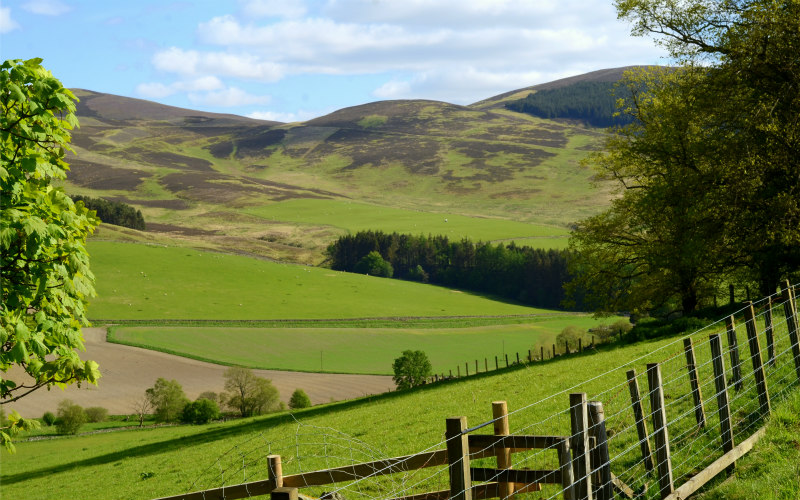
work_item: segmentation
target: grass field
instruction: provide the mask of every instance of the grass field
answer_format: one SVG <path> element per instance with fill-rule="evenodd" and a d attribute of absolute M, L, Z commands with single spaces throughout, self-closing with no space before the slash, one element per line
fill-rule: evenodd
<path fill-rule="evenodd" d="M 89 244 L 92 269 L 96 275 L 98 297 L 92 300 L 89 309 L 89 318 L 108 319 L 281 319 L 488 315 L 525 315 L 553 312 L 494 300 L 484 297 L 429 285 L 336 272 L 327 269 L 279 263 L 232 255 L 204 252 L 182 248 L 94 241 Z"/>
<path fill-rule="evenodd" d="M 547 249 L 550 242 L 554 248 L 560 248 L 561 240 L 568 239 L 569 231 L 562 227 L 539 225 L 494 218 L 476 217 L 467 217 L 451 213 L 436 213 L 408 210 L 336 200 L 296 199 L 258 207 L 248 208 L 244 212 L 273 221 L 288 221 L 311 225 L 329 225 L 351 233 L 366 230 L 378 230 L 389 233 L 396 232 L 403 234 L 424 235 L 433 234 L 446 236 L 451 239 L 469 238 L 474 241 L 490 241 L 508 239 L 537 237 L 528 241 L 528 245 Z"/>
<path fill-rule="evenodd" d="M 675 338 L 646 342 L 524 366 L 425 387 L 416 390 L 315 407 L 292 415 L 282 414 L 201 426 L 187 426 L 18 443 L 18 454 L 12 457 L 3 452 L 2 489 L 3 498 L 34 499 L 93 497 L 140 500 L 266 477 L 264 457 L 269 452 L 283 455 L 286 474 L 418 452 L 429 447 L 441 448 L 445 417 L 464 414 L 473 426 L 490 419 L 492 401 L 507 400 L 511 413 L 511 432 L 534 434 L 563 434 L 569 430 L 568 392 L 587 392 L 590 399 L 603 400 L 613 435 L 612 454 L 622 453 L 623 459 L 614 466 L 630 482 L 630 469 L 639 454 L 624 372 L 632 367 L 643 373 L 646 362 L 663 361 L 676 479 L 696 472 L 698 464 L 709 463 L 720 451 L 714 398 L 706 396 L 706 410 L 711 425 L 694 445 L 693 414 L 686 399 L 688 389 L 681 339 Z M 790 358 L 785 330 L 777 329 L 776 352 L 783 353 L 776 368 L 767 372 L 775 408 L 781 408 L 781 399 L 796 393 L 798 383 Z M 762 424 L 747 419 L 756 396 L 748 363 L 742 365 L 746 386 L 730 399 L 738 433 Z M 346 498 L 371 498 L 397 490 L 398 482 L 362 483 L 345 491 Z M 708 335 L 719 326 L 694 334 L 702 380 L 709 384 Z M 429 468 L 430 476 L 418 474 L 406 478 L 410 485 L 422 480 L 424 488 L 446 488 L 447 474 Z M 539 469 L 553 466 L 554 455 L 516 456 L 524 465 Z M 795 430 L 782 434 L 789 445 L 797 440 L 796 418 L 776 410 L 776 421 Z M 783 480 L 769 498 L 796 498 L 797 483 L 787 489 Z M 302 491 L 317 496 L 323 488 L 310 488 Z M 647 498 L 655 498 L 657 488 L 650 488 Z M 541 495 L 548 498 L 554 491 L 545 489 Z M 794 471 L 790 463 L 781 471 Z"/>
<path fill-rule="evenodd" d="M 557 336 L 567 325 L 587 329 L 597 325 L 601 321 L 587 316 L 568 316 L 527 320 L 523 323 L 460 328 L 405 327 L 401 328 L 347 328 L 251 328 L 191 326 L 179 327 L 150 326 L 113 328 L 108 339 L 114 342 L 143 347 L 211 362 L 255 368 L 300 371 L 374 374 L 392 374 L 391 363 L 405 349 L 423 350 L 428 356 L 436 373 L 456 372 L 458 366 L 463 374 L 465 361 L 471 363 L 470 372 L 474 373 L 474 360 L 479 360 L 479 370 L 484 372 L 486 359 L 491 370 L 495 369 L 494 356 L 498 356 L 503 367 L 505 353 L 511 361 L 516 361 L 515 352 L 524 358 L 530 348 L 538 357 L 540 344 L 549 351 Z M 620 318 L 609 318 L 602 321 L 610 324 Z"/>

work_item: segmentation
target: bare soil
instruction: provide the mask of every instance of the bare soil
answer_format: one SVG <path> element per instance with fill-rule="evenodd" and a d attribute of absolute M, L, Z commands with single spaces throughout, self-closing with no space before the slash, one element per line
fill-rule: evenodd
<path fill-rule="evenodd" d="M 99 363 L 102 376 L 97 386 L 84 383 L 80 389 L 73 385 L 63 390 L 56 388 L 38 390 L 13 403 L 4 405 L 7 412 L 15 408 L 23 416 L 38 417 L 47 411 L 55 411 L 61 399 L 70 399 L 84 407 L 98 406 L 107 408 L 111 414 L 133 414 L 133 404 L 159 377 L 178 380 L 188 397 L 193 400 L 203 391 L 223 392 L 224 388 L 223 374 L 227 367 L 134 347 L 106 343 L 106 328 L 88 328 L 83 330 L 87 351 L 81 354 L 81 359 L 91 359 Z M 283 401 L 287 403 L 294 389 L 301 388 L 308 394 L 313 404 L 349 399 L 388 391 L 395 388 L 390 376 L 303 373 L 266 370 L 254 370 L 257 375 L 270 379 L 279 391 Z M 12 369 L 8 378 L 21 381 L 20 371 Z"/>

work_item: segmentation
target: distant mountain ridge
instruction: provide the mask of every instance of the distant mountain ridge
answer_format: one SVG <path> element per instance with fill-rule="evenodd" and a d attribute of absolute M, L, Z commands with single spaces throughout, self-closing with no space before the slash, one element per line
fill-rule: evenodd
<path fill-rule="evenodd" d="M 267 215 L 276 205 L 303 200 L 319 200 L 321 204 L 354 203 L 420 212 L 438 212 L 554 225 L 563 227 L 604 207 L 610 197 L 606 190 L 592 187 L 592 172 L 581 167 L 579 160 L 598 143 L 602 131 L 581 125 L 544 120 L 502 108 L 508 93 L 467 106 L 424 100 L 381 101 L 350 107 L 301 123 L 268 122 L 232 115 L 188 110 L 145 101 L 77 89 L 80 126 L 72 135 L 77 155 L 69 160 L 72 168 L 66 184 L 68 193 L 124 202 L 143 212 L 149 232 L 191 240 L 193 244 L 299 262 L 315 262 L 326 245 L 347 226 L 312 221 L 301 224 Z M 622 68 L 585 75 L 572 80 L 606 78 L 622 74 Z"/>

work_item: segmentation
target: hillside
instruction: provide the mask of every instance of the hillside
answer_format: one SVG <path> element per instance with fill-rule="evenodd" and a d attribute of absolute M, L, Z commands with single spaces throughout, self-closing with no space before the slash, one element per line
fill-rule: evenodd
<path fill-rule="evenodd" d="M 126 202 L 143 212 L 149 233 L 126 237 L 168 240 L 183 245 L 244 253 L 292 262 L 319 263 L 325 246 L 337 236 L 368 226 L 373 229 L 524 242 L 539 247 L 563 247 L 569 224 L 601 209 L 608 201 L 608 192 L 591 186 L 591 173 L 578 162 L 596 143 L 601 133 L 594 129 L 540 119 L 502 109 L 480 109 L 433 101 L 382 101 L 344 109 L 303 123 L 283 124 L 228 115 L 199 112 L 78 89 L 80 129 L 74 132 L 73 141 L 77 155 L 69 160 L 73 167 L 65 186 L 68 193 Z M 438 227 L 459 215 L 469 220 L 469 229 L 450 231 L 451 226 Z M 475 231 L 472 226 L 488 226 L 506 224 L 504 231 Z M 119 238 L 118 231 L 108 228 L 99 232 L 100 238 Z M 398 213 L 408 224 L 397 228 Z M 358 207 L 359 215 L 348 216 L 351 207 Z"/>

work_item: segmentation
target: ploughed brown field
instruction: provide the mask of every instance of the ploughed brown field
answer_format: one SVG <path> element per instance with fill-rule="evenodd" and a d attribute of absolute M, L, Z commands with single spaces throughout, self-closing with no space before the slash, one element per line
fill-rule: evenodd
<path fill-rule="evenodd" d="M 187 396 L 193 401 L 203 391 L 223 392 L 224 388 L 223 374 L 227 367 L 134 347 L 106 343 L 106 328 L 87 328 L 83 330 L 87 351 L 81 354 L 81 359 L 91 359 L 99 363 L 102 376 L 97 386 L 84 383 L 80 389 L 73 385 L 63 390 L 58 388 L 40 389 L 5 407 L 7 411 L 16 410 L 25 417 L 39 417 L 46 411 L 54 412 L 62 399 L 70 399 L 84 407 L 98 406 L 107 408 L 111 414 L 133 414 L 133 402 L 142 396 L 147 388 L 152 387 L 157 378 L 175 379 L 181 384 Z M 313 404 L 349 399 L 388 391 L 395 388 L 390 376 L 303 373 L 268 370 L 253 370 L 257 375 L 268 378 L 279 391 L 283 401 L 287 402 L 293 391 L 299 387 L 308 394 Z M 15 367 L 10 371 L 9 378 L 18 381 L 24 380 Z"/>

